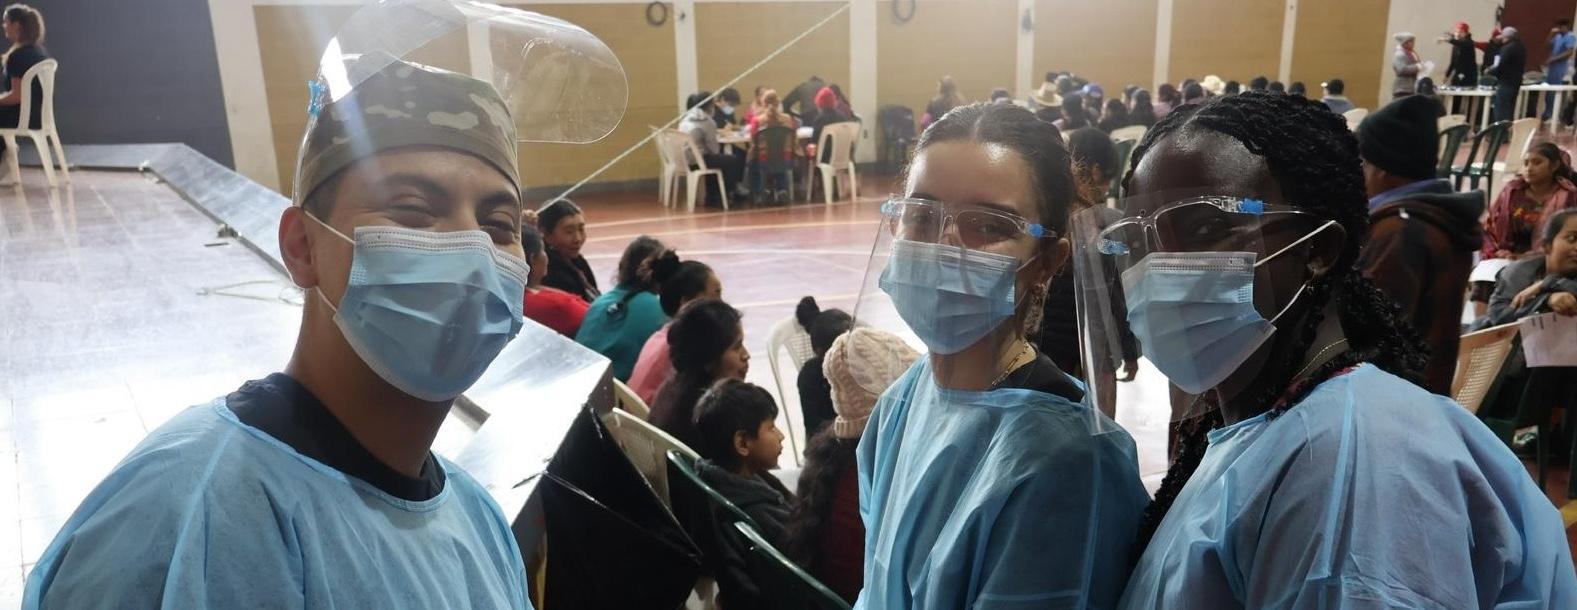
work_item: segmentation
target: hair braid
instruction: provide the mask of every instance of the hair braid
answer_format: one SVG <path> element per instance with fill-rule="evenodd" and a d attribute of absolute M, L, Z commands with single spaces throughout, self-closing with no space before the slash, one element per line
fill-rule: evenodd
<path fill-rule="evenodd" d="M 1217 98 L 1201 105 L 1184 106 L 1168 114 L 1146 134 L 1130 158 L 1129 177 L 1151 147 L 1177 132 L 1196 130 L 1216 132 L 1239 141 L 1250 153 L 1263 158 L 1284 199 L 1296 208 L 1340 225 L 1348 236 L 1342 250 L 1328 274 L 1310 282 L 1301 298 L 1310 304 L 1303 326 L 1294 333 L 1294 354 L 1306 355 L 1324 318 L 1324 307 L 1334 299 L 1348 341 L 1348 350 L 1315 370 L 1305 383 L 1289 392 L 1288 385 L 1304 364 L 1296 357 L 1281 363 L 1249 400 L 1250 404 L 1274 418 L 1292 407 L 1320 382 L 1349 367 L 1366 361 L 1401 377 L 1415 380 L 1426 359 L 1427 349 L 1401 318 L 1399 308 L 1357 270 L 1359 255 L 1368 233 L 1368 213 L 1357 142 L 1342 118 L 1318 102 L 1295 96 L 1252 91 L 1239 95 Z M 1145 546 L 1180 491 L 1203 458 L 1207 432 L 1221 424 L 1220 415 L 1208 415 L 1186 425 L 1181 432 L 1178 454 L 1145 514 L 1138 543 Z"/>

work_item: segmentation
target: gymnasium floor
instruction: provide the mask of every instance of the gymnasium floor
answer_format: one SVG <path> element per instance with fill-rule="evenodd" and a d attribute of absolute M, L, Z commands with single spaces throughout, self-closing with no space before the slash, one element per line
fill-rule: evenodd
<path fill-rule="evenodd" d="M 132 172 L 74 171 L 71 186 L 49 191 L 38 169 L 24 170 L 23 187 L 0 187 L 0 554 L 0 608 L 18 604 L 25 574 L 81 499 L 142 436 L 188 405 L 199 404 L 282 367 L 294 342 L 301 294 L 256 255 L 231 239 L 217 237 L 216 224 L 154 179 Z M 589 241 L 584 251 L 602 283 L 611 283 L 619 254 L 632 237 L 646 233 L 715 268 L 724 286 L 725 298 L 745 313 L 746 344 L 752 355 L 750 380 L 778 393 L 765 351 L 770 328 L 790 316 L 802 295 L 815 295 L 823 307 L 854 308 L 871 252 L 879 203 L 891 187 L 883 178 L 867 178 L 860 202 L 690 213 L 662 208 L 650 192 L 574 197 L 587 210 Z M 1166 416 L 1139 407 L 1165 403 L 1165 385 L 1147 365 L 1117 417 L 1139 444 L 1142 475 L 1153 489 L 1164 470 Z M 1564 504 L 1566 471 L 1551 472 L 1550 498 Z M 796 404 L 793 370 L 783 367 L 784 404 Z M 861 316 L 874 325 L 902 331 L 889 316 Z M 439 452 L 455 448 L 464 438 L 440 434 Z M 803 446 L 796 409 L 792 420 L 781 421 Z M 795 461 L 787 451 L 782 464 L 791 471 Z M 1567 509 L 1567 523 L 1577 520 L 1577 508 Z"/>

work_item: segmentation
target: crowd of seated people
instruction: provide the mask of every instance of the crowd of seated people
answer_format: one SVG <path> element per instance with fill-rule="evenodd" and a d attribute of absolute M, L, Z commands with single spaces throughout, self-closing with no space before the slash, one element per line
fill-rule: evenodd
<path fill-rule="evenodd" d="M 1218 77 L 1161 86 L 1162 102 L 1138 86 L 1106 100 L 1099 86 L 1054 73 L 1034 97 L 1032 114 L 1011 100 L 965 103 L 948 77 L 922 118 L 937 138 L 1004 137 L 1002 147 L 1031 146 L 1006 134 L 1036 133 L 1056 139 L 1065 168 L 1039 150 L 1029 179 L 1067 181 L 1060 195 L 1069 214 L 1096 207 L 1110 224 L 1124 215 L 1106 199 L 1111 188 L 1167 190 L 1184 182 L 1236 193 L 1249 180 L 1278 182 L 1283 204 L 1308 216 L 1302 257 L 1330 256 L 1335 263 L 1308 260 L 1311 277 L 1291 295 L 1304 335 L 1281 340 L 1310 350 L 1309 339 L 1331 331 L 1314 309 L 1350 328 L 1337 357 L 1310 360 L 1324 379 L 1382 387 L 1374 397 L 1356 393 L 1346 401 L 1403 400 L 1415 417 L 1438 418 L 1421 405 L 1448 391 L 1460 334 L 1542 313 L 1577 316 L 1577 192 L 1568 153 L 1553 142 L 1535 144 L 1479 224 L 1485 194 L 1457 191 L 1435 175 L 1437 102 L 1411 95 L 1373 112 L 1352 137 L 1338 111 L 1347 101 L 1339 78 L 1322 83 L 1325 98 L 1311 101 L 1296 81 L 1290 89 L 1257 77 L 1240 93 Z M 915 564 L 923 554 L 891 536 L 924 536 L 954 516 L 935 515 L 936 522 L 893 522 L 895 515 L 862 514 L 862 493 L 892 501 L 897 490 L 880 483 L 913 468 L 930 468 L 903 444 L 866 429 L 883 415 L 880 398 L 896 383 L 918 393 L 905 372 L 947 354 L 922 357 L 895 335 L 855 325 L 847 314 L 802 298 L 794 318 L 810 339 L 814 357 L 798 371 L 798 404 L 779 404 L 770 392 L 744 381 L 749 365 L 740 311 L 722 301 L 721 282 L 705 263 L 682 260 L 657 240 L 642 236 L 625 248 L 614 288 L 593 298 L 577 338 L 613 359 L 615 373 L 652 406 L 649 421 L 699 453 L 697 471 L 703 480 L 748 515 L 766 539 L 844 600 L 892 601 L 895 587 L 936 570 L 1001 569 L 991 558 L 1006 553 L 1033 558 L 1037 551 L 990 537 Z M 1177 588 L 1231 596 L 1230 588 L 1190 562 L 1164 569 L 1167 554 L 1187 546 L 1190 533 L 1171 521 L 1207 519 L 1211 491 L 1233 476 L 1256 486 L 1266 481 L 1211 461 L 1222 421 L 1194 421 L 1175 429 L 1171 472 L 1147 510 L 1119 490 L 1062 490 L 1071 495 L 1096 493 L 1131 540 L 1144 554 L 1137 564 L 1084 559 L 1122 572 L 1081 584 L 1128 607 L 1142 607 Z M 1117 384 L 1135 379 L 1144 339 L 1125 327 L 1120 358 L 1105 368 L 1081 360 L 1072 273 L 1047 273 L 1044 291 L 1031 293 L 1041 311 L 1021 328 L 1035 358 L 986 392 L 1023 388 L 1053 396 L 1112 395 Z M 596 282 L 577 263 L 585 216 L 569 202 L 558 202 L 537 220 L 544 237 L 569 222 L 556 251 L 551 239 L 524 239 L 533 264 L 569 266 L 570 289 Z M 1353 434 L 1380 434 L 1391 422 L 1333 420 L 1321 402 L 1342 400 L 1302 388 L 1289 395 L 1310 405 L 1273 407 L 1280 417 L 1299 417 L 1312 426 L 1355 426 Z M 781 409 L 797 409 L 809 440 L 798 482 L 787 486 L 772 473 L 782 457 L 784 434 L 775 423 Z M 1139 159 L 1120 167 L 1110 132 L 1131 125 L 1154 127 L 1134 155 L 1161 155 L 1197 176 L 1144 165 Z M 743 124 L 797 126 L 774 91 L 762 88 Z M 821 127 L 847 117 L 841 92 L 825 85 L 810 100 Z M 1221 159 L 1189 165 L 1202 146 L 1232 149 L 1230 163 L 1257 167 L 1255 176 L 1240 177 Z M 1467 282 L 1474 256 L 1506 261 L 1493 282 Z M 937 500 L 914 488 L 889 510 L 927 510 Z M 963 434 L 945 410 L 919 428 L 940 436 Z M 527 301 L 582 301 L 531 280 Z M 1395 555 L 1404 547 L 1371 536 L 1362 553 Z M 925 594 L 968 604 L 972 594 L 940 585 Z M 1015 129 L 991 128 L 992 113 L 1024 113 Z M 1404 590 L 1440 576 L 1409 570 L 1396 585 Z M 1474 325 L 1461 324 L 1462 305 L 1470 298 L 1482 311 Z M 979 442 L 1017 437 L 990 427 L 971 433 Z M 1246 514 L 1233 513 L 1222 527 L 1256 528 Z M 1353 488 L 1307 488 L 1321 499 L 1353 492 Z M 1339 185 L 1340 206 L 1314 195 Z M 1537 561 L 1570 561 L 1541 545 Z M 1017 522 L 1012 511 L 993 515 L 998 528 Z M 1449 588 L 1492 586 L 1463 576 Z M 1538 382 L 1566 392 L 1565 380 L 1546 377 Z M 1346 474 L 1309 474 L 1319 486 Z M 1064 384 L 1063 370 L 1092 386 Z M 1266 134 L 1298 134 L 1298 146 Z M 1485 441 L 1466 429 L 1457 431 L 1471 444 Z M 1361 231 L 1367 243 L 1357 247 L 1347 237 Z M 1517 485 L 1496 480 L 1503 498 Z M 1295 578 L 1268 587 L 1303 587 Z M 1236 425 L 1267 425 L 1263 416 Z M 959 519 L 979 508 L 960 505 Z M 1039 535 L 1019 524 L 1026 541 Z"/>

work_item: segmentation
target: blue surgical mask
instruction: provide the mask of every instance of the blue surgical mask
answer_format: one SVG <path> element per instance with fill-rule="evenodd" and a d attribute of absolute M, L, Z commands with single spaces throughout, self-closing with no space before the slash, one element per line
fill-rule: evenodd
<path fill-rule="evenodd" d="M 337 307 L 318 291 L 319 295 L 335 312 L 334 320 L 348 343 L 372 370 L 400 391 L 425 401 L 449 401 L 462 393 L 476 381 L 523 325 L 523 294 L 530 267 L 524 260 L 498 251 L 485 231 L 434 232 L 397 227 L 357 226 L 352 240 L 319 220 L 319 224 L 355 245 L 347 287 Z"/>
<path fill-rule="evenodd" d="M 1122 273 L 1129 327 L 1141 345 L 1143 353 L 1175 386 L 1191 394 L 1199 394 L 1220 384 L 1238 369 L 1276 330 L 1274 323 L 1308 287 L 1306 281 L 1273 319 L 1267 321 L 1254 306 L 1254 269 L 1336 223 L 1329 222 L 1259 262 L 1252 252 L 1153 252 Z"/>
<path fill-rule="evenodd" d="M 720 106 L 721 113 L 725 116 L 732 116 L 735 111 L 734 107 L 730 105 L 726 105 L 724 106 Z"/>
<path fill-rule="evenodd" d="M 890 297 L 899 315 L 933 354 L 952 354 L 963 350 L 981 339 L 1015 313 L 1015 274 L 1021 266 L 1015 257 L 939 244 L 896 239 L 892 244 L 891 258 L 879 279 L 879 286 Z"/>

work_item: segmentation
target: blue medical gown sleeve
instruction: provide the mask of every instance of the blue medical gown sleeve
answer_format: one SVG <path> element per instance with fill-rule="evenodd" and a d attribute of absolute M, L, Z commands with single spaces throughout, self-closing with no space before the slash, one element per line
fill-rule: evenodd
<path fill-rule="evenodd" d="M 984 536 L 979 574 L 981 584 L 973 608 L 1012 609 L 1056 609 L 1114 608 L 1130 571 L 1134 533 L 1148 499 L 1128 475 L 1136 462 L 1132 443 L 1096 438 L 1094 443 L 1070 446 L 1054 453 L 1043 463 L 1056 465 L 1022 480 L 1011 492 Z"/>
<path fill-rule="evenodd" d="M 528 608 L 523 562 L 506 519 L 476 481 L 440 457 L 438 462 L 447 474 L 445 489 L 431 501 L 404 501 L 299 455 L 265 433 L 243 425 L 218 402 L 186 410 L 152 433 L 89 494 L 38 560 L 24 590 L 24 609 L 168 608 Z"/>
<path fill-rule="evenodd" d="M 270 501 L 262 488 L 229 488 L 232 502 L 214 503 L 203 490 L 209 487 L 218 460 L 234 456 L 220 448 L 199 459 L 173 456 L 161 450 L 132 455 L 92 492 L 67 523 L 36 569 L 48 577 L 28 584 L 26 608 L 56 609 L 121 608 L 222 608 L 246 599 L 249 608 L 303 608 L 303 576 L 289 522 L 272 523 L 267 531 L 259 531 L 250 510 L 227 510 L 236 504 L 267 505 Z"/>
<path fill-rule="evenodd" d="M 1237 511 L 1242 521 L 1233 531 L 1242 538 L 1226 540 L 1245 599 L 1248 608 L 1577 608 L 1577 581 L 1564 531 L 1554 509 L 1503 443 L 1454 403 L 1412 387 L 1394 388 L 1392 379 L 1372 369 L 1349 375 L 1292 411 L 1321 409 L 1340 413 L 1341 426 L 1310 425 L 1308 418 L 1297 416 L 1308 440 L 1283 463 L 1266 465 L 1264 493 L 1253 494 Z M 1383 426 L 1384 420 L 1363 417 L 1359 410 L 1389 408 L 1416 412 L 1405 426 Z M 1406 443 L 1408 435 L 1440 442 Z M 1448 417 L 1425 417 L 1431 406 Z"/>
<path fill-rule="evenodd" d="M 1275 419 L 1255 418 L 1211 433 L 1210 449 L 1166 516 L 1129 583 L 1124 609 L 1170 608 L 1185 600 L 1188 607 L 1277 609 L 1482 608 L 1517 610 L 1577 608 L 1577 577 L 1559 515 L 1511 451 L 1465 409 L 1367 364 L 1321 385 L 1304 400 Z"/>

